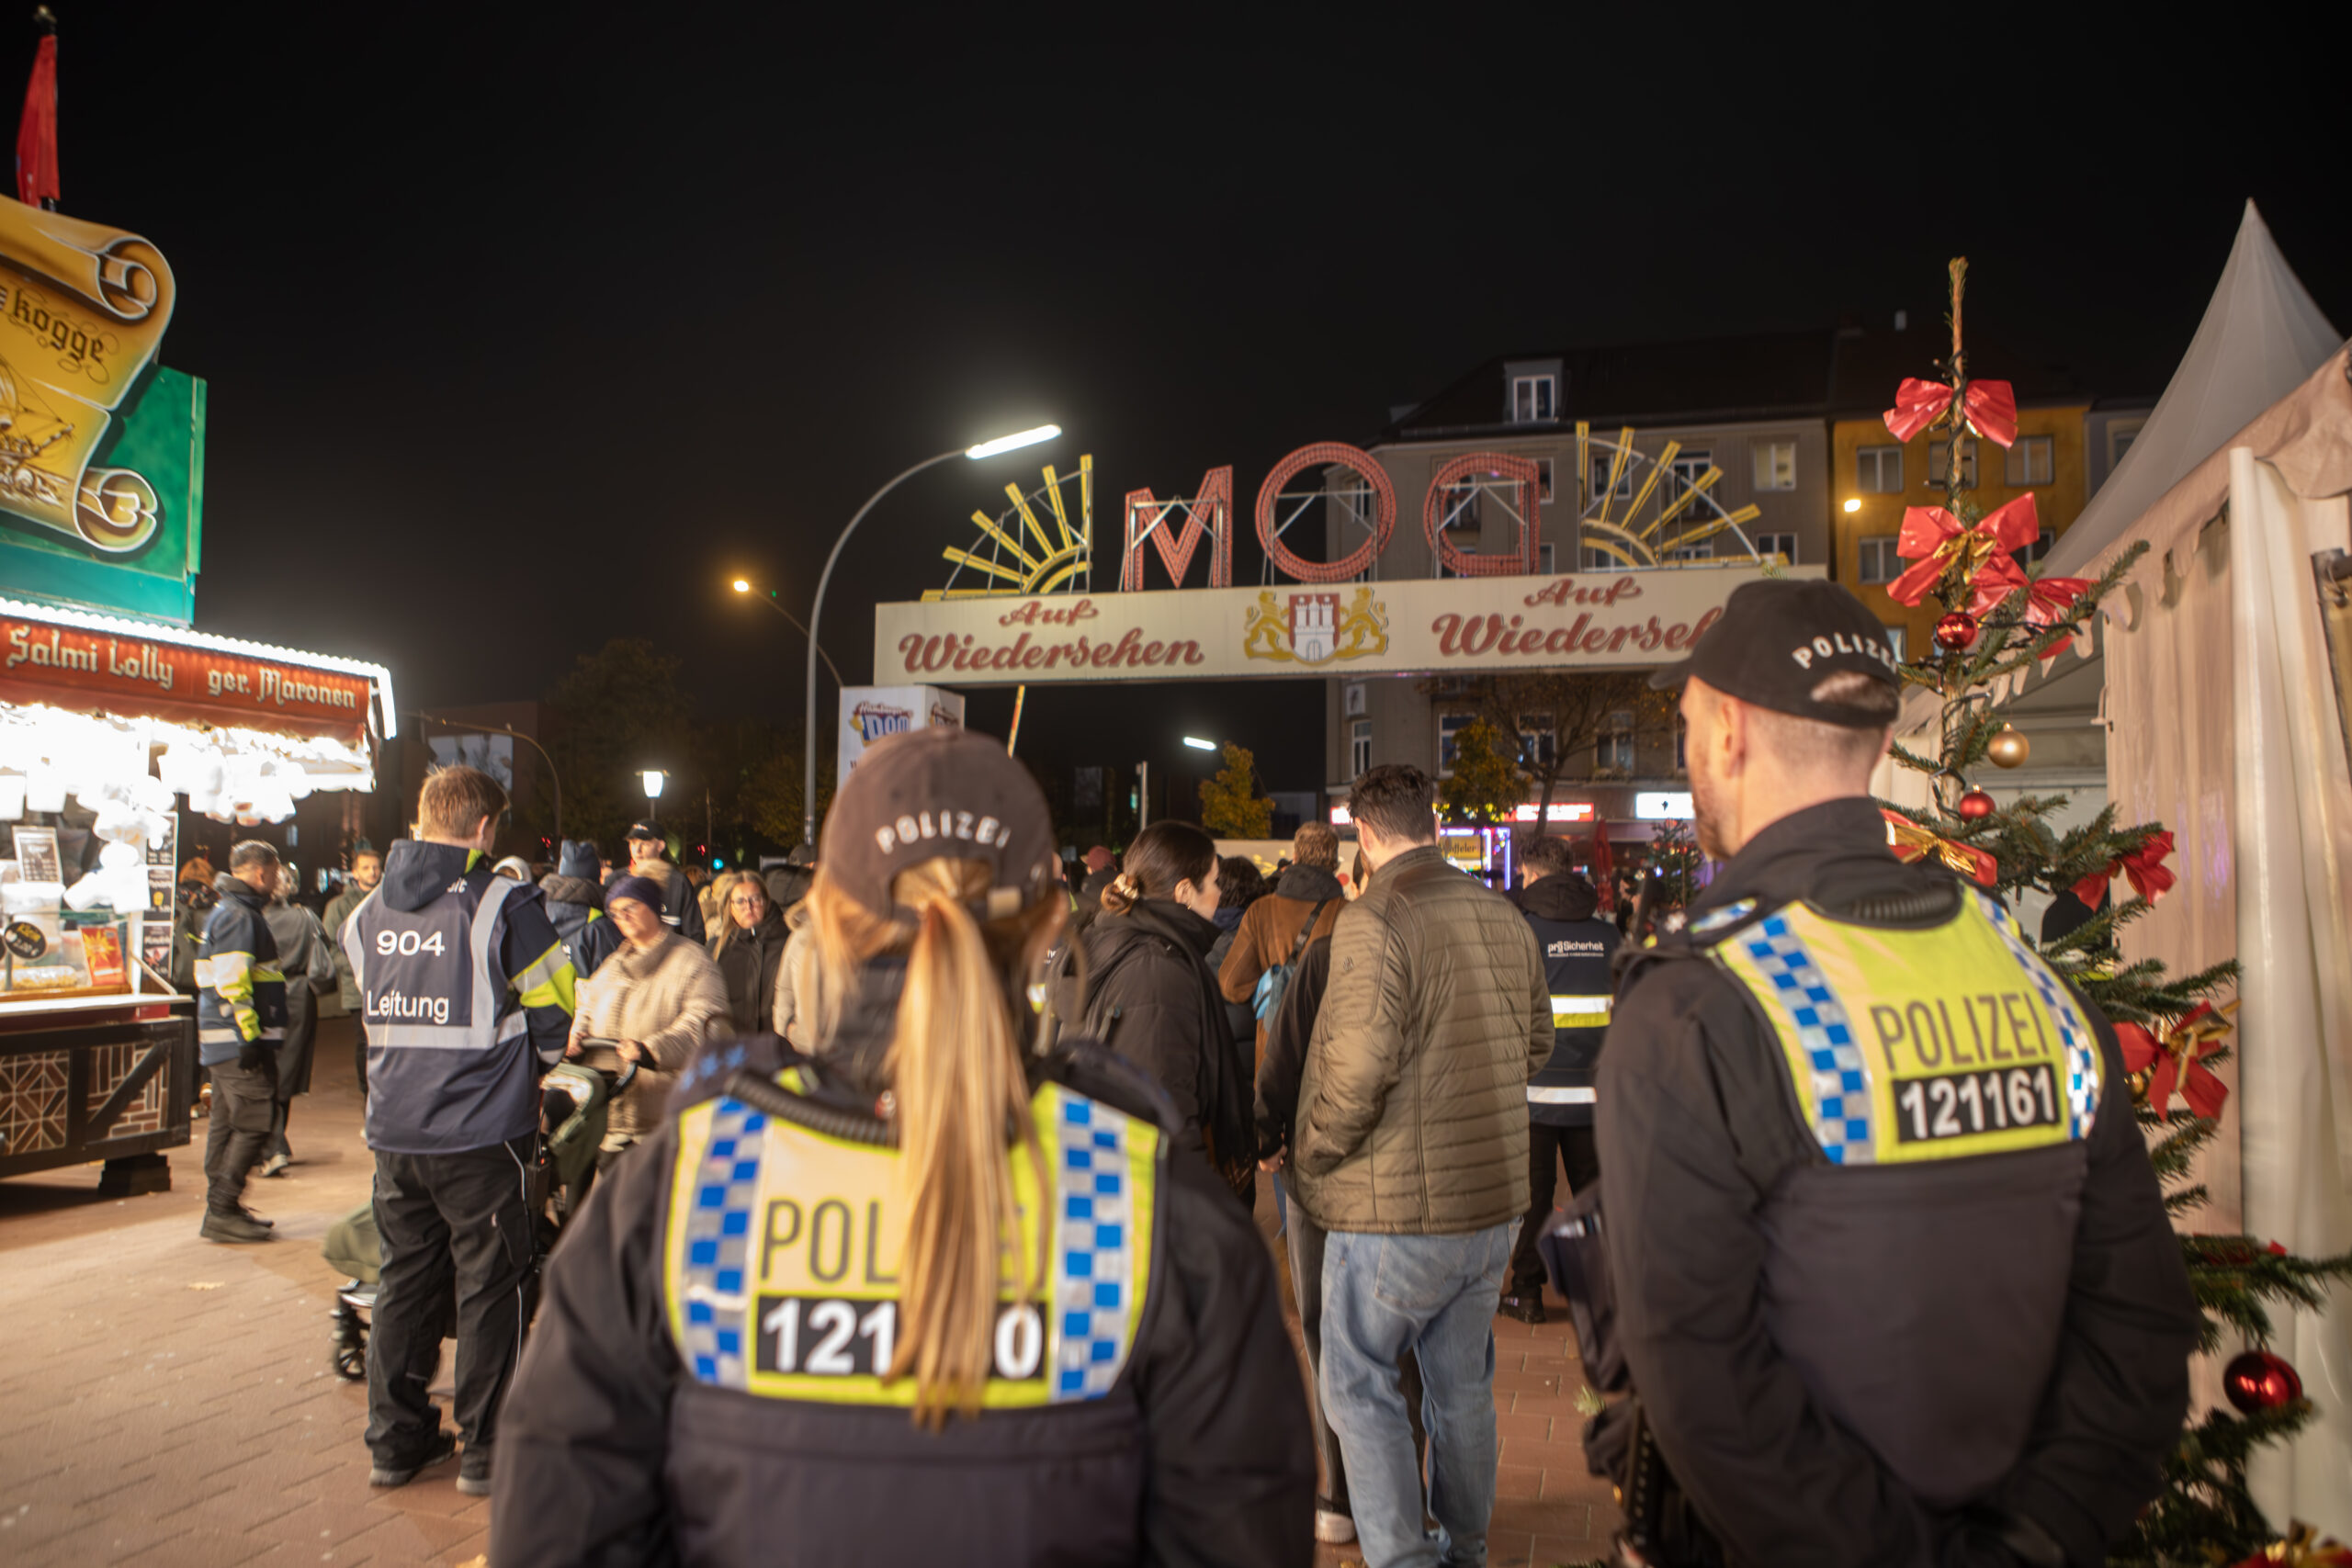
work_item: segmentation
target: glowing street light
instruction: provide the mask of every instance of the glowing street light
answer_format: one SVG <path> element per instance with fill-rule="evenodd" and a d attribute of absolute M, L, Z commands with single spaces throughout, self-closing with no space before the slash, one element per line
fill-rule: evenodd
<path fill-rule="evenodd" d="M 964 456 L 970 459 L 978 460 L 1056 438 L 1061 434 L 1060 426 L 1049 423 L 976 445 L 965 450 Z"/>
<path fill-rule="evenodd" d="M 1859 513 L 1861 508 L 1861 501 L 1858 498 L 1849 498 L 1844 502 L 1843 509 L 1849 514 Z"/>
<path fill-rule="evenodd" d="M 748 594 L 752 590 L 752 585 L 749 581 L 741 578 L 738 578 L 733 581 L 731 587 L 735 592 Z"/>
<path fill-rule="evenodd" d="M 1182 742 L 1186 747 L 1201 750 L 1214 752 L 1220 750 L 1216 742 L 1190 736 L 1182 737 Z"/>
<path fill-rule="evenodd" d="M 650 803 L 657 800 L 662 794 L 666 775 L 662 770 L 644 770 L 641 774 L 643 791 Z"/>
<path fill-rule="evenodd" d="M 821 623 L 821 608 L 832 571 L 846 543 L 863 519 L 883 497 L 915 474 L 959 456 L 978 460 L 1056 438 L 1062 433 L 1058 424 L 1046 424 L 958 450 L 941 453 L 913 465 L 885 484 L 864 503 L 837 537 L 820 577 L 809 617 L 810 657 L 806 663 L 806 714 L 804 728 L 804 842 L 813 847 L 817 839 L 816 738 L 820 732 L 817 718 L 817 659 L 820 654 L 817 631 Z"/>

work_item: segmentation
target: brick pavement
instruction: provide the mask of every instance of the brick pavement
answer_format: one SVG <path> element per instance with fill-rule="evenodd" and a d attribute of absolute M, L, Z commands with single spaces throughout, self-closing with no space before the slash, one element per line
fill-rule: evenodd
<path fill-rule="evenodd" d="M 453 1463 L 390 1493 L 366 1485 L 364 1390 L 329 1370 L 331 1292 L 342 1280 L 318 1251 L 327 1227 L 366 1199 L 372 1165 L 360 1139 L 349 1020 L 322 1020 L 313 1093 L 297 1101 L 289 1134 L 299 1160 L 284 1178 L 253 1182 L 248 1202 L 277 1224 L 280 1241 L 259 1247 L 227 1247 L 201 1241 L 201 1143 L 172 1152 L 173 1191 L 116 1201 L 96 1196 L 96 1166 L 0 1182 L 0 1313 L 8 1349 L 0 1367 L 0 1562 L 28 1568 L 131 1563 L 164 1568 L 225 1568 L 244 1564 L 469 1564 L 485 1551 L 489 1503 L 458 1494 Z M 1536 1328 L 1498 1319 L 1496 1404 L 1502 1449 L 1489 1560 L 1499 1568 L 1550 1568 L 1599 1556 L 1618 1518 L 1605 1484 L 1585 1474 L 1572 1399 L 1579 1382 L 1571 1341 L 1562 1322 Z M 1317 1568 L 1360 1562 L 1352 1546 L 1318 1548 Z"/>

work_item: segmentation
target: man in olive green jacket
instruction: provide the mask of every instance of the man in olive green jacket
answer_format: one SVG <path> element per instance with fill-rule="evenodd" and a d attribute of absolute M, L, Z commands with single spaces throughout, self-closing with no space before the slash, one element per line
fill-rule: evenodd
<path fill-rule="evenodd" d="M 1508 901 L 1453 868 L 1436 851 L 1432 782 L 1417 768 L 1384 765 L 1359 777 L 1347 803 L 1373 879 L 1366 893 L 1340 915 L 1331 941 L 1329 984 L 1305 1060 L 1293 1145 L 1299 1201 L 1327 1235 L 1319 1393 L 1345 1461 L 1356 1528 L 1368 1562 L 1481 1562 L 1495 1491 L 1497 1450 L 1492 1393 L 1492 1317 L 1528 1190 L 1526 1082 L 1551 1052 L 1555 1028 L 1543 958 L 1526 921 Z M 1417 1355 L 1430 1407 L 1428 1506 L 1438 1529 L 1425 1530 L 1423 1493 L 1396 1364 L 1406 1349 Z"/>

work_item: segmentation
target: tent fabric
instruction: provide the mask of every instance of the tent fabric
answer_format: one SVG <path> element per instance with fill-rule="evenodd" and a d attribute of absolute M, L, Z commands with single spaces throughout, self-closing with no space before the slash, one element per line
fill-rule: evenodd
<path fill-rule="evenodd" d="M 2332 1256 L 2352 1249 L 2352 956 L 2346 877 L 2352 870 L 2352 778 L 2310 562 L 2313 550 L 2347 544 L 2344 502 L 2307 502 L 2248 447 L 2230 449 L 2229 554 L 2237 947 L 2241 965 L 2239 1108 L 2243 1205 L 2247 1234 L 2278 1240 L 2301 1256 Z M 2294 1443 L 2258 1454 L 2249 1467 L 2249 1486 L 2271 1519 L 2303 1519 L 2337 1537 L 2352 1534 L 2352 1315 L 2339 1290 L 2333 1311 L 2278 1314 L 2274 1343 L 2300 1370 L 2321 1406 L 2319 1419 Z"/>
<path fill-rule="evenodd" d="M 2345 344 L 2278 251 L 2253 202 L 2249 200 L 2223 273 L 2192 342 L 2158 403 L 2114 472 L 2049 552 L 2047 573 L 2071 574 L 2113 544 L 2200 466 L 2216 460 L 2235 435 L 2296 388 Z M 2206 487 L 2218 493 L 2225 484 L 2226 462 L 2219 462 Z"/>

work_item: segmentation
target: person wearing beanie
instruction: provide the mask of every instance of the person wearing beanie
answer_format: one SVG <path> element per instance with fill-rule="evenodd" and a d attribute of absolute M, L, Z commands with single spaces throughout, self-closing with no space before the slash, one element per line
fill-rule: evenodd
<path fill-rule="evenodd" d="M 604 915 L 605 892 L 600 883 L 600 861 L 594 841 L 565 840 L 560 848 L 557 869 L 539 882 L 547 914 L 571 960 L 577 980 L 589 977 L 619 943 L 618 931 Z"/>
<path fill-rule="evenodd" d="M 660 1125 L 671 1086 L 707 1037 L 728 1033 L 729 1003 L 721 974 L 703 947 L 671 930 L 661 919 L 662 887 L 651 878 L 625 873 L 605 889 L 605 914 L 621 939 L 620 945 L 577 990 L 578 1001 L 566 1055 L 580 1056 L 584 1039 L 614 1039 L 622 1060 L 639 1068 L 630 1085 L 612 1100 L 599 1158 L 600 1170 Z"/>
<path fill-rule="evenodd" d="M 847 1562 L 898 1568 L 937 1562 L 939 1520 L 967 1521 L 952 1555 L 979 1568 L 1054 1562 L 1216 1563 L 1227 1568 L 1306 1568 L 1315 1472 L 1296 1363 L 1280 1319 L 1278 1283 L 1256 1228 L 1200 1160 L 1173 1148 L 1180 1128 L 1155 1088 L 1091 1042 L 1066 1035 L 1043 1052 L 1027 990 L 1068 919 L 1044 797 L 998 739 L 957 728 L 928 728 L 871 746 L 831 805 L 807 917 L 818 974 L 813 1049 L 794 1053 L 771 1035 L 709 1044 L 679 1080 L 662 1124 L 611 1172 L 549 1260 L 541 1311 L 506 1406 L 488 1551 L 502 1568 L 669 1561 Z"/>

